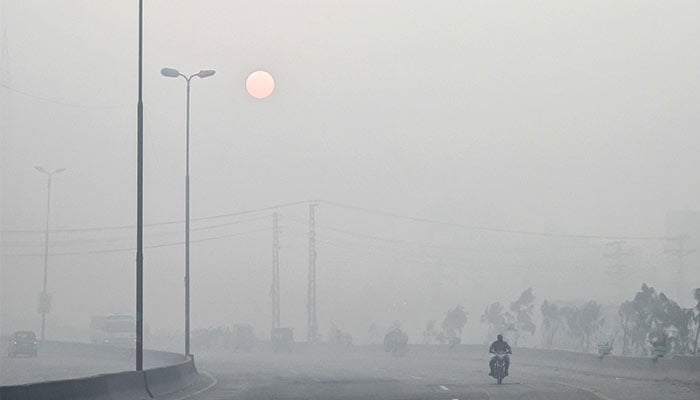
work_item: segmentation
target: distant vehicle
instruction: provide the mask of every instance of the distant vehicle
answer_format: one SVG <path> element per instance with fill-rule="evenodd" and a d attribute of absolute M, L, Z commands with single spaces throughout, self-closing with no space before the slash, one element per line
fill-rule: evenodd
<path fill-rule="evenodd" d="M 30 356 L 31 357 L 36 357 L 38 353 L 38 343 L 34 331 L 17 331 L 9 337 L 8 354 L 9 357 L 14 357 L 21 354 Z"/>
<path fill-rule="evenodd" d="M 271 342 L 272 348 L 274 352 L 291 352 L 293 345 L 293 330 L 290 328 L 276 328 L 271 330 Z"/>
<path fill-rule="evenodd" d="M 251 351 L 255 345 L 257 340 L 254 334 L 253 327 L 248 324 L 235 324 L 231 332 L 231 341 L 232 339 L 231 347 L 236 351 Z"/>
<path fill-rule="evenodd" d="M 91 343 L 108 345 L 120 347 L 135 347 L 135 321 L 134 316 L 122 314 L 114 314 L 110 315 L 94 316 L 91 319 Z"/>

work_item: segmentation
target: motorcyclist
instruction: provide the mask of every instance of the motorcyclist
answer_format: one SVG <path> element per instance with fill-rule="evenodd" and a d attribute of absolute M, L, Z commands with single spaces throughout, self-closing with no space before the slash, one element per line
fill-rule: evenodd
<path fill-rule="evenodd" d="M 490 345 L 489 350 L 490 354 L 502 353 L 506 353 L 505 360 L 505 376 L 508 376 L 509 364 L 510 364 L 508 354 L 512 354 L 512 350 L 508 343 L 503 340 L 503 336 L 500 334 L 497 335 L 497 340 Z M 496 355 L 490 359 L 490 371 L 489 375 L 492 376 L 494 375 L 494 368 L 496 361 Z"/>

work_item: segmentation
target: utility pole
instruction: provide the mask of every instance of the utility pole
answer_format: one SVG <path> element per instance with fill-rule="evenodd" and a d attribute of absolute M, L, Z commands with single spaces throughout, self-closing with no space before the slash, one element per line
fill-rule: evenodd
<path fill-rule="evenodd" d="M 273 231 L 272 254 L 272 286 L 271 290 L 272 304 L 272 330 L 276 329 L 280 327 L 280 303 L 279 280 L 279 236 L 278 213 L 274 211 L 273 216 Z"/>
<path fill-rule="evenodd" d="M 317 336 L 316 281 L 316 260 L 317 256 L 315 238 L 315 209 L 318 204 L 314 203 L 310 203 L 309 226 L 309 264 L 308 287 L 308 305 L 307 303 L 308 318 L 307 333 L 308 331 L 307 342 L 316 342 Z"/>
<path fill-rule="evenodd" d="M 666 249 L 665 253 L 675 256 L 677 272 L 678 272 L 676 283 L 676 296 L 678 296 L 677 301 L 679 304 L 683 304 L 683 298 L 689 296 L 690 290 L 686 294 L 685 287 L 685 258 L 690 254 L 694 253 L 697 249 L 687 249 L 687 241 L 689 240 L 689 236 L 685 235 L 674 236 L 668 239 L 675 244 L 675 248 L 671 249 Z"/>
<path fill-rule="evenodd" d="M 50 213 L 52 175 L 65 171 L 65 168 L 60 168 L 53 171 L 48 171 L 40 166 L 35 166 L 35 169 L 47 176 L 47 198 L 45 240 L 44 262 L 43 285 L 43 289 L 39 297 L 38 311 L 42 314 L 41 331 L 41 341 L 45 341 L 45 326 L 46 314 L 49 313 L 51 306 L 51 295 L 47 293 L 48 258 L 49 244 L 49 229 Z"/>

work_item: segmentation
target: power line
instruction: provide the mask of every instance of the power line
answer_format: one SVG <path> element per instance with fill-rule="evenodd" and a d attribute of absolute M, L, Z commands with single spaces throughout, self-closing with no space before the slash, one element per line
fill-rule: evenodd
<path fill-rule="evenodd" d="M 363 212 L 368 214 L 379 215 L 418 222 L 457 228 L 489 232 L 535 236 L 569 238 L 609 240 L 648 240 L 652 241 L 669 240 L 667 236 L 626 236 L 606 235 L 572 234 L 507 229 L 473 225 L 469 225 L 410 216 L 389 212 L 348 205 L 332 201 L 318 200 L 319 203 L 323 203 L 340 208 Z M 192 221 L 201 221 L 224 218 L 272 210 L 304 204 L 310 204 L 310 200 L 298 201 L 260 208 L 236 212 L 197 218 L 192 218 Z M 90 232 L 114 230 L 129 229 L 135 228 L 135 225 L 118 225 L 114 226 L 107 226 L 80 228 L 51 229 L 50 232 Z M 183 219 L 156 223 L 146 224 L 147 227 L 152 227 L 184 223 Z M 43 233 L 45 230 L 0 230 L 0 233 Z"/>
<path fill-rule="evenodd" d="M 52 241 L 51 247 L 70 246 L 99 243 L 113 243 L 128 240 L 133 240 L 133 236 L 121 236 L 117 237 L 90 240 L 88 239 L 84 239 L 64 240 Z M 191 231 L 204 231 L 217 228 L 234 225 L 261 220 L 270 218 L 268 216 L 263 216 L 259 217 L 248 219 L 196 228 L 191 229 Z M 4 243 L 0 242 L 0 247 L 33 247 L 44 246 L 44 243 Z M 183 234 L 184 230 L 179 230 L 177 231 L 153 233 L 149 234 L 149 237 L 159 237 Z"/>
<path fill-rule="evenodd" d="M 0 83 L 0 86 L 5 88 L 10 91 L 33 99 L 51 103 L 64 106 L 80 108 L 105 109 L 124 109 L 129 106 L 123 105 L 104 105 L 86 104 L 72 103 L 40 96 L 36 95 L 16 89 L 4 83 Z"/>
<path fill-rule="evenodd" d="M 124 248 L 100 250 L 73 252 L 50 253 L 51 256 L 61 256 L 75 255 L 96 254 L 109 253 L 133 251 L 137 248 L 131 247 L 129 248 Z M 203 239 L 193 240 L 189 241 L 192 243 L 204 242 L 239 236 L 249 235 L 250 234 L 269 231 L 269 228 L 265 228 L 256 230 L 207 238 Z M 183 245 L 185 241 L 180 241 L 178 242 L 173 242 L 155 245 L 145 246 L 143 248 L 156 248 L 169 247 Z M 3 256 L 21 257 L 24 256 L 43 256 L 43 254 L 35 253 L 33 254 L 3 254 Z"/>
<path fill-rule="evenodd" d="M 299 201 L 287 203 L 255 209 L 237 212 L 230 213 L 198 218 L 192 220 L 206 220 L 222 218 L 241 215 L 260 212 L 265 211 L 269 211 L 293 206 L 303 204 L 308 204 L 311 202 L 308 200 Z"/>
<path fill-rule="evenodd" d="M 483 249 L 459 247 L 436 244 L 416 241 L 383 237 L 336 228 L 326 225 L 317 225 L 317 227 L 347 235 L 381 242 L 393 243 L 398 245 L 417 246 L 441 250 L 465 251 L 470 252 L 490 252 L 494 251 L 499 252 L 504 251 L 500 249 Z M 539 248 L 523 248 L 515 249 L 511 248 L 510 251 L 521 252 L 531 252 L 546 251 L 551 249 Z M 598 248 L 603 245 L 591 245 L 587 246 L 571 246 L 559 248 L 568 250 L 577 249 L 583 249 Z M 291 217 L 285 217 L 285 219 L 301 224 L 305 224 L 305 222 Z"/>
<path fill-rule="evenodd" d="M 473 225 L 468 225 L 415 217 L 377 210 L 343 204 L 341 203 L 323 200 L 318 201 L 335 207 L 359 211 L 370 214 L 379 215 L 418 222 L 447 226 L 458 228 L 490 232 L 514 234 L 551 237 L 587 239 L 618 240 L 668 240 L 668 237 L 662 236 L 624 236 L 604 235 L 570 234 L 507 229 L 490 227 Z"/>
<path fill-rule="evenodd" d="M 243 211 L 190 219 L 193 221 L 201 221 L 224 218 L 272 210 L 288 207 L 301 204 L 308 204 L 309 200 L 304 200 L 255 209 L 247 210 Z M 89 232 L 115 230 L 129 229 L 136 228 L 136 225 L 118 225 L 114 226 L 107 226 L 79 228 L 50 229 L 49 232 Z M 144 224 L 144 226 L 149 227 L 160 226 L 184 223 L 184 220 L 175 220 L 156 223 Z M 0 230 L 0 233 L 42 233 L 46 230 Z"/>

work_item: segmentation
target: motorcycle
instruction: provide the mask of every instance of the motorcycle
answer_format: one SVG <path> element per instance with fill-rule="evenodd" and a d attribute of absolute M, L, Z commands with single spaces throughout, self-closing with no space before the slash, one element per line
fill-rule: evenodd
<path fill-rule="evenodd" d="M 493 374 L 492 376 L 496 379 L 498 384 L 502 384 L 502 380 L 506 375 L 506 371 L 505 367 L 508 354 L 503 352 L 498 352 L 494 354 L 495 362 Z"/>

